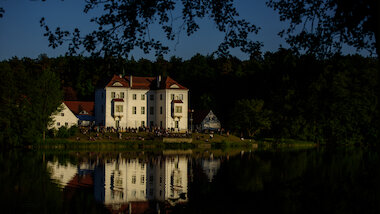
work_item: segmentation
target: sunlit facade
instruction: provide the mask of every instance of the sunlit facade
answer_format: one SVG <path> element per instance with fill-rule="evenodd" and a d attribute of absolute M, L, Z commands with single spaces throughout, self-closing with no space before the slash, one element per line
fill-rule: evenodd
<path fill-rule="evenodd" d="M 101 126 L 126 129 L 126 128 L 153 127 L 159 127 L 167 129 L 172 129 L 176 131 L 186 131 L 188 128 L 188 89 L 178 83 L 169 77 L 150 77 L 120 76 L 114 75 L 111 81 L 103 88 L 96 90 L 95 95 L 95 106 L 96 124 Z"/>

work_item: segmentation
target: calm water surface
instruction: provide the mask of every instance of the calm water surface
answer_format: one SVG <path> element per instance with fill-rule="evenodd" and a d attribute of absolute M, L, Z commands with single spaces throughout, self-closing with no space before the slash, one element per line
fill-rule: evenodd
<path fill-rule="evenodd" d="M 320 149 L 263 151 L 189 151 L 131 152 L 122 151 L 110 152 L 44 152 L 13 150 L 1 153 L 0 162 L 1 208 L 3 213 L 274 213 L 380 213 L 380 166 L 379 153 L 366 149 L 352 148 L 330 150 Z"/>

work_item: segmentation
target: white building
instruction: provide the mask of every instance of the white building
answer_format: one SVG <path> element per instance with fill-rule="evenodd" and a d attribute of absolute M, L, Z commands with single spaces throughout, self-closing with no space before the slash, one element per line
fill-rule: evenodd
<path fill-rule="evenodd" d="M 63 126 L 65 126 L 68 128 L 69 128 L 74 125 L 78 125 L 78 119 L 74 114 L 67 106 L 64 102 L 61 105 L 62 110 L 52 115 L 52 119 L 53 123 L 49 126 L 49 129 L 55 128 L 53 129 L 58 129 Z"/>
<path fill-rule="evenodd" d="M 194 127 L 200 131 L 209 130 L 217 130 L 221 128 L 221 123 L 213 112 L 212 110 L 198 110 L 200 111 L 195 111 L 193 116 L 194 118 Z"/>
<path fill-rule="evenodd" d="M 104 88 L 96 90 L 95 95 L 95 108 L 96 124 L 107 127 L 122 128 L 155 127 L 161 127 L 167 129 L 173 129 L 176 131 L 186 131 L 188 128 L 188 89 L 178 83 L 169 77 L 149 77 L 121 76 L 114 75 L 110 82 Z"/>

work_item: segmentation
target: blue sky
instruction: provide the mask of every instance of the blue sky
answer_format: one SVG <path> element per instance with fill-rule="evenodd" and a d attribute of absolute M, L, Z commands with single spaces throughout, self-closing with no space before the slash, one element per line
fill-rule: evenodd
<path fill-rule="evenodd" d="M 47 0 L 45 3 L 40 0 L 0 0 L 0 6 L 6 10 L 4 16 L 0 21 L 0 60 L 8 59 L 14 56 L 36 58 L 40 54 L 45 53 L 50 57 L 55 57 L 60 55 L 64 55 L 67 49 L 65 46 L 55 49 L 48 47 L 48 41 L 43 35 L 44 32 L 39 25 L 39 21 L 41 17 L 45 17 L 47 24 L 53 29 L 58 26 L 70 30 L 77 27 L 83 32 L 89 32 L 95 26 L 88 20 L 95 15 L 96 11 L 89 14 L 84 14 L 83 11 L 84 0 Z M 278 14 L 271 9 L 265 6 L 265 0 L 235 0 L 235 5 L 241 17 L 261 28 L 258 35 L 252 35 L 250 39 L 259 41 L 264 44 L 263 51 L 276 51 L 280 45 L 287 47 L 283 39 L 277 36 L 278 32 L 286 27 L 286 23 L 280 22 Z M 209 21 L 205 20 L 200 22 L 200 30 L 188 38 L 184 33 L 180 35 L 180 40 L 178 46 L 174 42 L 166 43 L 172 51 L 164 57 L 168 58 L 173 55 L 184 59 L 188 59 L 197 53 L 205 54 L 210 54 L 217 49 L 218 44 L 223 39 L 223 34 L 217 31 L 214 25 Z M 145 54 L 141 51 L 137 50 L 131 53 L 135 59 L 146 58 L 151 60 L 155 59 L 154 54 Z M 249 56 L 237 50 L 232 50 L 231 53 L 241 59 L 247 59 Z M 156 34 L 161 37 L 160 33 Z M 154 28 L 152 32 L 156 32 Z"/>

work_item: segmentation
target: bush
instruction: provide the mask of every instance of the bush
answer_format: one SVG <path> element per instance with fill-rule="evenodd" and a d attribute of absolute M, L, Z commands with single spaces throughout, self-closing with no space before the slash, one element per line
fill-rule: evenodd
<path fill-rule="evenodd" d="M 59 128 L 57 133 L 56 137 L 61 138 L 68 138 L 70 135 L 69 129 L 65 126 L 63 126 Z"/>
<path fill-rule="evenodd" d="M 69 135 L 72 136 L 76 135 L 79 131 L 79 127 L 75 125 L 73 126 L 71 126 L 68 131 L 69 131 Z"/>

